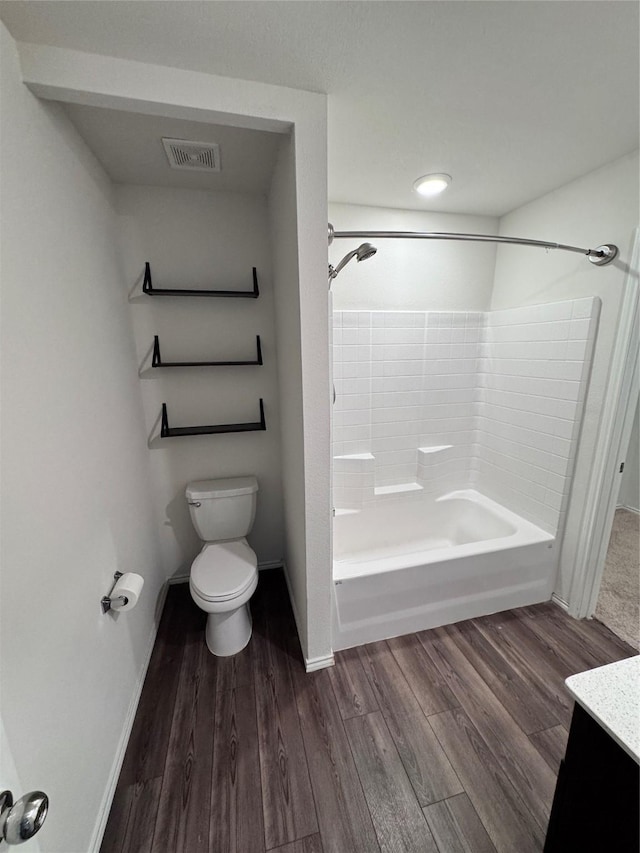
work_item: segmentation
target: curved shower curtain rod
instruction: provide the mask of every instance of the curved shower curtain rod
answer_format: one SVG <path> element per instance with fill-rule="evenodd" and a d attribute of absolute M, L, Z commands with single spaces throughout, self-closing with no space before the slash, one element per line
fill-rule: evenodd
<path fill-rule="evenodd" d="M 610 263 L 618 256 L 618 247 L 612 244 L 603 244 L 594 249 L 590 249 L 550 242 L 520 238 L 475 234 L 439 232 L 387 231 L 335 231 L 330 222 L 328 228 L 329 246 L 335 238 L 374 239 L 398 238 L 407 239 L 458 240 L 464 241 L 492 242 L 533 246 L 549 249 L 558 249 L 578 253 L 585 255 L 592 264 L 602 266 Z"/>

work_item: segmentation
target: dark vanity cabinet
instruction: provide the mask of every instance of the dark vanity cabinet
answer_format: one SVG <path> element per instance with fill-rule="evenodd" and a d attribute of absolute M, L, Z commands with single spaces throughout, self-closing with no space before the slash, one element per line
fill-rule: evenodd
<path fill-rule="evenodd" d="M 637 761 L 577 702 L 574 709 L 565 757 L 560 767 L 543 853 L 637 853 L 640 849 L 639 839 L 640 813 L 639 769 Z"/>

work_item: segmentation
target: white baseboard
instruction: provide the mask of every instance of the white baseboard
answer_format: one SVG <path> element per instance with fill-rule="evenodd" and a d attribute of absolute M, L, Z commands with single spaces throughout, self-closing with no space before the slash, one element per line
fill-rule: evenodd
<path fill-rule="evenodd" d="M 569 608 L 568 603 L 561 598 L 556 594 L 554 593 L 551 600 L 562 609 L 568 613 Z"/>
<path fill-rule="evenodd" d="M 321 669 L 330 667 L 335 665 L 335 658 L 333 654 L 322 657 L 310 658 L 305 658 L 305 668 L 307 673 L 313 672 Z"/>
<path fill-rule="evenodd" d="M 632 512 L 636 514 L 640 514 L 640 509 L 624 504 L 619 504 L 616 506 L 616 510 L 619 509 L 624 509 L 624 510 Z"/>
<path fill-rule="evenodd" d="M 277 560 L 264 561 L 258 563 L 258 571 L 269 570 L 279 568 L 284 568 L 284 564 L 282 558 Z"/>
<path fill-rule="evenodd" d="M 126 716 L 123 728 L 116 751 L 113 764 L 110 772 L 98 816 L 89 848 L 90 853 L 99 853 L 125 755 L 127 746 L 130 738 L 137 710 L 148 668 L 155 643 L 161 616 L 164 606 L 169 584 L 173 581 L 169 581 L 162 586 L 158 610 L 160 616 L 154 626 L 150 636 L 144 660 Z"/>
<path fill-rule="evenodd" d="M 174 585 L 184 583 L 189 581 L 189 573 L 183 574 L 175 575 L 168 579 L 167 584 L 170 585 Z"/>

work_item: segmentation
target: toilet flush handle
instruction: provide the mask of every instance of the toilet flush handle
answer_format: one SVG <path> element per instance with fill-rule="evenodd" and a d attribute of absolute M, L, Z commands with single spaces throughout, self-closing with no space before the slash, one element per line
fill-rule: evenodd
<path fill-rule="evenodd" d="M 201 502 L 197 501 L 188 501 L 188 505 L 190 506 L 199 507 L 201 506 Z"/>

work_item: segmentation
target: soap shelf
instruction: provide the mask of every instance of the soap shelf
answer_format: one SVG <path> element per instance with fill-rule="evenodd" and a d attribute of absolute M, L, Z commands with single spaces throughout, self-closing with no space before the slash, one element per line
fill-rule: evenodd
<path fill-rule="evenodd" d="M 162 404 L 161 437 L 164 438 L 197 435 L 251 431 L 266 430 L 266 424 L 264 414 L 263 400 L 261 397 L 259 401 L 260 413 L 260 421 L 251 423 L 225 424 L 202 426 L 197 426 L 173 428 L 169 426 L 168 420 L 167 407 L 165 403 Z"/>
<path fill-rule="evenodd" d="M 150 263 L 146 262 L 142 289 L 145 294 L 152 296 L 188 296 L 211 297 L 252 298 L 258 298 L 259 292 L 256 267 L 252 267 L 253 275 L 253 290 L 247 291 L 223 290 L 174 289 L 168 289 L 154 288 L 152 283 Z"/>
<path fill-rule="evenodd" d="M 162 362 L 159 341 L 159 337 L 155 334 L 153 347 L 152 368 L 181 367 L 216 366 L 258 365 L 263 365 L 263 358 L 262 354 L 260 336 L 256 336 L 256 346 L 257 354 L 255 360 L 212 361 L 176 362 Z"/>

